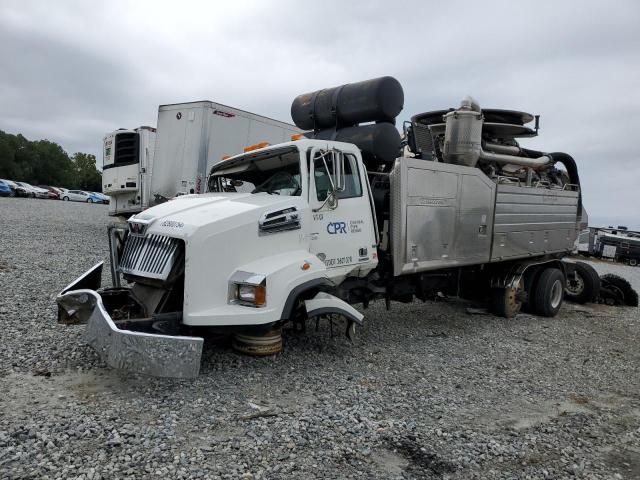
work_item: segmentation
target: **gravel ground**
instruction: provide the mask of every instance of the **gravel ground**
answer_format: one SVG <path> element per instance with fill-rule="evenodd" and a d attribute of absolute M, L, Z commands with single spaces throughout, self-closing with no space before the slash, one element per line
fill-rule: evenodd
<path fill-rule="evenodd" d="M 302 334 L 286 333 L 284 355 L 259 359 L 237 355 L 226 344 L 206 346 L 200 377 L 192 381 L 147 378 L 106 368 L 91 349 L 80 343 L 81 326 L 66 327 L 55 324 L 54 294 L 94 263 L 107 257 L 107 207 L 49 201 L 0 198 L 0 390 L 0 478 L 306 478 L 444 478 L 448 479 L 567 478 L 603 479 L 640 478 L 640 321 L 638 308 L 566 305 L 555 320 L 522 314 L 511 320 L 465 313 L 466 304 L 452 300 L 435 303 L 394 304 L 388 313 L 381 302 L 371 305 L 355 346 L 340 336 L 331 338 L 327 326 Z M 633 272 L 637 289 L 639 268 L 605 266 L 625 275 Z"/>

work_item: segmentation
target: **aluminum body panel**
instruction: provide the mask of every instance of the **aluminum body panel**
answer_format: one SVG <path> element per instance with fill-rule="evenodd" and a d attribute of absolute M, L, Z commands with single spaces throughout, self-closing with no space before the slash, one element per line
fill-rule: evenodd
<path fill-rule="evenodd" d="M 567 251 L 571 251 L 578 233 L 577 218 L 579 193 L 574 191 L 529 187 L 510 184 L 500 184 L 497 188 L 494 233 L 491 261 L 497 261 Z"/>
<path fill-rule="evenodd" d="M 394 262 L 394 275 L 399 275 L 443 268 L 489 262 L 490 254 L 493 211 L 496 185 L 485 176 L 483 172 L 476 168 L 409 158 L 399 158 L 390 176 L 391 188 L 391 225 L 392 251 Z"/>
<path fill-rule="evenodd" d="M 406 274 L 452 267 L 487 263 L 571 251 L 577 235 L 578 191 L 530 187 L 512 184 L 496 184 L 477 168 L 409 158 L 398 158 L 390 175 L 391 227 L 391 248 L 396 276 Z"/>

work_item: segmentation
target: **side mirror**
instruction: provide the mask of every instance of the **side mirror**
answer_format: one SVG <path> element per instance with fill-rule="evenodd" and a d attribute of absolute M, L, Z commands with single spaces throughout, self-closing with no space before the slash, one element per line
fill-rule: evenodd
<path fill-rule="evenodd" d="M 336 191 L 339 192 L 343 191 L 345 188 L 344 165 L 344 156 L 343 152 L 333 150 L 332 152 L 333 173 L 332 177 L 333 185 Z"/>

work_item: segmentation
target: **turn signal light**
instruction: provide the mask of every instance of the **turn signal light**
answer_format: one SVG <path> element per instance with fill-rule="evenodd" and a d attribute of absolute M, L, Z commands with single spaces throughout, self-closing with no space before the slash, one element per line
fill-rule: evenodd
<path fill-rule="evenodd" d="M 304 137 L 304 134 L 300 133 L 294 133 L 296 134 L 292 134 L 290 138 L 292 142 L 293 141 L 296 141 Z"/>
<path fill-rule="evenodd" d="M 222 160 L 226 160 L 232 156 L 230 155 L 226 154 L 222 156 Z"/>
<path fill-rule="evenodd" d="M 243 151 L 246 153 L 255 150 L 266 147 L 270 145 L 269 142 L 264 141 L 259 143 L 244 147 Z"/>

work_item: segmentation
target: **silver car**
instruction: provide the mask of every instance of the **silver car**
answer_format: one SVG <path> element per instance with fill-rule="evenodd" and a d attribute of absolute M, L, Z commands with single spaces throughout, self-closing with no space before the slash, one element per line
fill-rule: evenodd
<path fill-rule="evenodd" d="M 69 190 L 63 189 L 63 193 L 61 195 L 61 199 L 64 201 L 68 201 L 85 202 L 92 203 L 92 200 L 90 196 L 87 192 L 79 190 Z"/>

